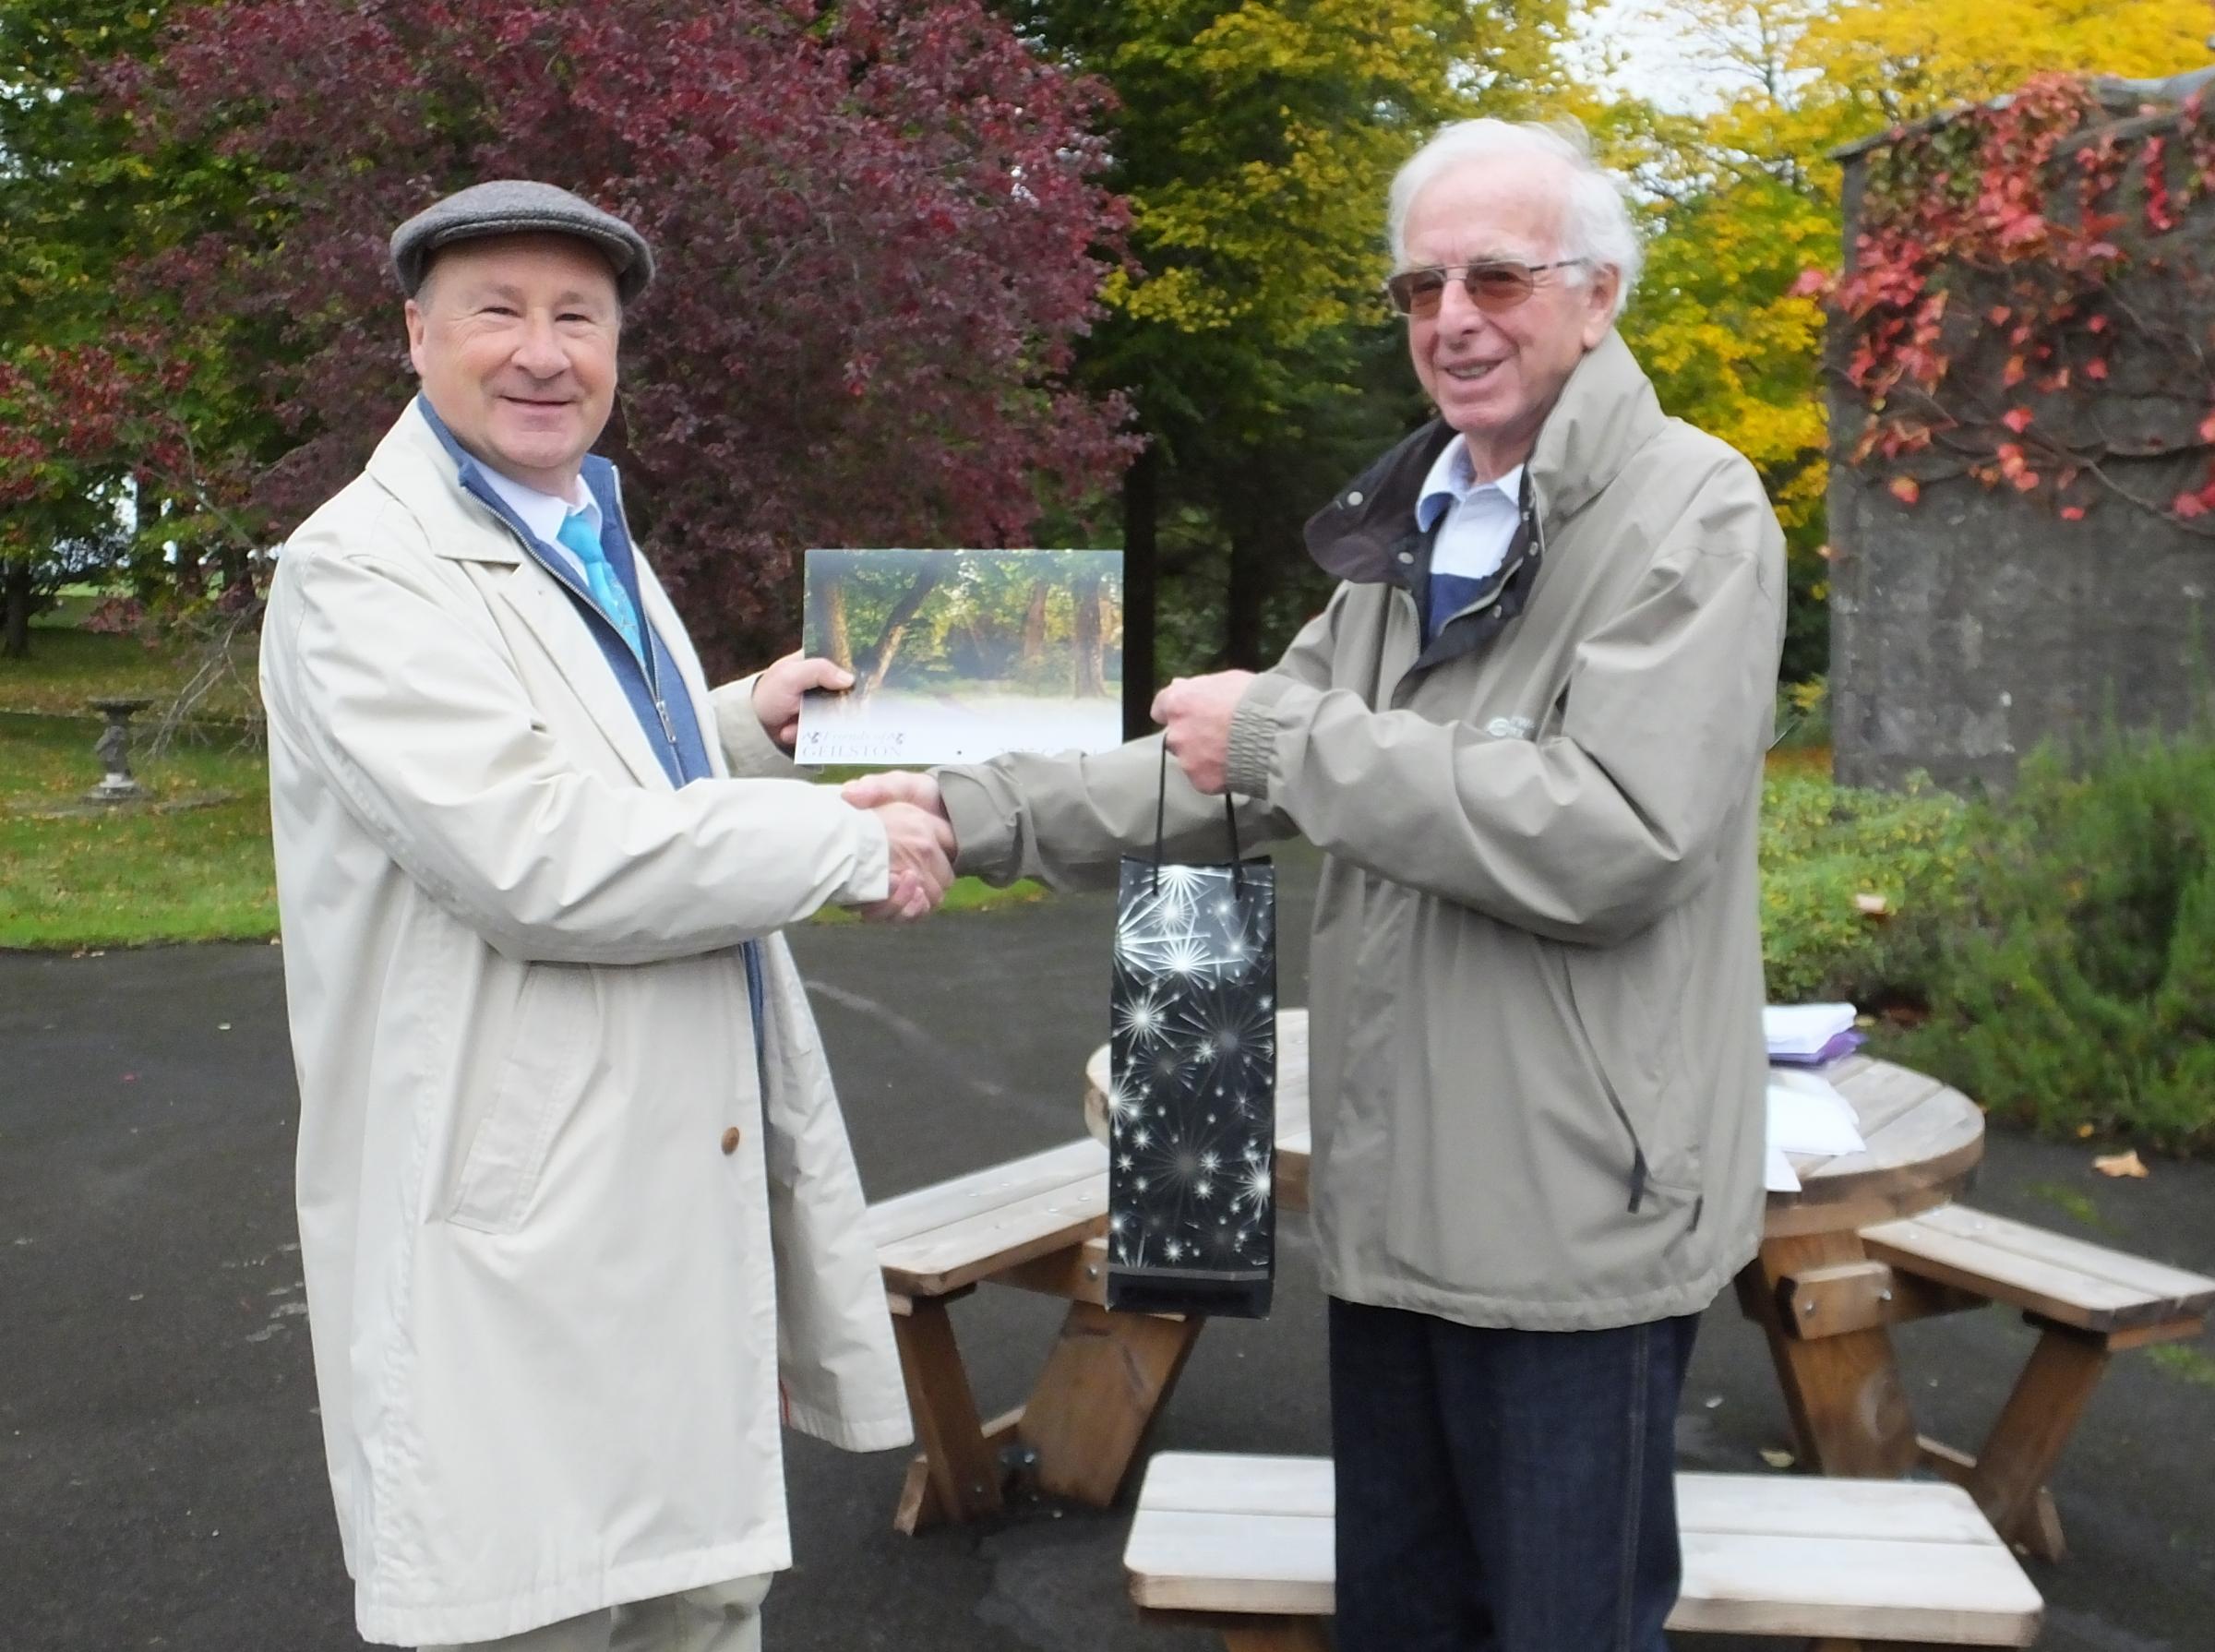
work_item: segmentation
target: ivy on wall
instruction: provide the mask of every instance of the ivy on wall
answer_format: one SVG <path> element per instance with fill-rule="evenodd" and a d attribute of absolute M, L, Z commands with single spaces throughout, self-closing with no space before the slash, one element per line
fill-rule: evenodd
<path fill-rule="evenodd" d="M 2059 519 L 2075 521 L 2109 498 L 2215 539 L 2215 282 L 2202 258 L 2206 216 L 2181 233 L 2194 207 L 2215 193 L 2215 123 L 2199 96 L 2116 120 L 2084 79 L 2058 75 L 2034 78 L 2013 96 L 1919 128 L 1899 130 L 1871 157 L 1851 265 L 1841 278 L 1811 270 L 1799 290 L 1827 294 L 1836 318 L 1832 365 L 1861 397 L 1866 416 L 1847 449 L 1851 463 L 1885 476 L 1893 497 L 1911 507 L 1932 484 L 1959 478 L 2045 499 Z"/>

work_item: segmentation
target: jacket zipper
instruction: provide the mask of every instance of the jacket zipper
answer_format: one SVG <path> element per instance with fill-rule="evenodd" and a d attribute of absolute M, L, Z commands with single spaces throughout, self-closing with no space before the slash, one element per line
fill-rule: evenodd
<path fill-rule="evenodd" d="M 1404 694 L 1411 685 L 1415 663 L 1420 661 L 1430 644 L 1419 640 L 1423 629 L 1420 607 L 1412 593 L 1402 586 L 1399 593 L 1409 605 L 1419 640 L 1415 659 L 1395 683 L 1390 700 L 1393 710 L 1404 707 Z M 1471 615 L 1482 613 L 1497 603 L 1514 574 L 1521 565 L 1519 561 L 1515 568 L 1509 569 L 1493 590 L 1442 622 L 1436 634 L 1442 634 L 1445 627 Z"/>
<path fill-rule="evenodd" d="M 1503 572 L 1493 590 L 1481 598 L 1441 622 L 1436 630 L 1440 633 L 1448 626 L 1469 615 L 1480 613 L 1495 604 L 1525 562 L 1544 559 L 1545 539 L 1541 512 L 1538 509 L 1535 497 L 1527 517 L 1531 528 L 1534 548 Z"/>
<path fill-rule="evenodd" d="M 678 744 L 660 685 L 658 666 L 655 662 L 652 628 L 641 611 L 640 617 L 641 635 L 641 667 L 666 741 L 673 754 L 678 754 Z M 619 472 L 611 472 L 611 482 L 618 520 L 622 521 L 623 502 Z M 626 525 L 625 535 L 628 543 L 628 530 Z M 634 572 L 636 564 L 634 552 L 633 560 Z"/>
<path fill-rule="evenodd" d="M 680 755 L 679 745 L 659 681 L 659 670 L 653 662 L 653 631 L 641 612 L 640 618 L 641 633 L 641 652 L 631 655 L 639 663 L 665 741 L 673 755 Z M 627 639 L 585 591 L 585 607 L 591 616 L 630 652 Z M 528 541 L 501 512 L 496 512 L 505 528 L 521 542 L 527 556 L 540 562 Z M 570 590 L 577 589 L 563 571 L 548 569 Z M 619 486 L 617 500 L 620 509 Z"/>
<path fill-rule="evenodd" d="M 1640 1135 L 1610 1075 L 1588 1029 L 1563 960 L 1563 983 L 1569 1012 L 1577 1037 L 1585 1045 L 1593 1071 L 1600 1083 L 1608 1102 L 1632 1145 L 1633 1156 L 1628 1180 L 1628 1213 L 1636 1214 L 1642 1206 L 1648 1188 L 1649 1171 Z"/>

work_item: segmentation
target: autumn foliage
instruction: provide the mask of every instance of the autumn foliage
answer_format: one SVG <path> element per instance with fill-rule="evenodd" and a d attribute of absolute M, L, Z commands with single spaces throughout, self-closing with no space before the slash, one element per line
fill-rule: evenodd
<path fill-rule="evenodd" d="M 2215 122 L 2199 99 L 2117 119 L 2079 78 L 2047 75 L 2000 104 L 1977 107 L 1916 130 L 1898 132 L 1874 156 L 1851 264 L 1833 296 L 1844 328 L 1842 373 L 1867 407 L 1850 458 L 1890 473 L 1889 491 L 1911 506 L 1933 481 L 1963 474 L 1984 485 L 2048 497 L 2062 520 L 2077 521 L 2101 500 L 2113 497 L 2186 523 L 2215 509 L 2215 385 L 2205 331 L 2215 287 L 2192 233 L 2178 233 L 2192 208 L 2215 198 Z"/>
<path fill-rule="evenodd" d="M 841 4 L 605 0 L 589 7 L 527 0 L 242 0 L 180 9 L 157 56 L 114 66 L 111 84 L 149 149 L 201 152 L 239 185 L 239 210 L 187 226 L 133 276 L 181 340 L 221 342 L 201 360 L 240 384 L 220 451 L 198 457 L 243 485 L 257 520 L 277 535 L 353 473 L 411 392 L 398 293 L 384 259 L 390 227 L 451 188 L 492 177 L 533 176 L 571 188 L 636 223 L 658 249 L 660 277 L 625 320 L 623 393 L 603 447 L 624 466 L 629 505 L 705 650 L 726 665 L 796 640 L 797 552 L 810 545 L 1023 544 L 1045 497 L 1098 488 L 1128 455 L 1117 401 L 1079 393 L 1065 377 L 1122 221 L 1099 184 L 1098 90 L 1046 64 L 974 0 Z"/>

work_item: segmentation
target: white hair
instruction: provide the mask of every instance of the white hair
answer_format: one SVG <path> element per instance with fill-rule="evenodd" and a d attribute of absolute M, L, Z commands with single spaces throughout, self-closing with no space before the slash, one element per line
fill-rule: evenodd
<path fill-rule="evenodd" d="M 1542 125 L 1479 117 L 1442 126 L 1399 170 L 1390 186 L 1386 224 L 1395 268 L 1406 267 L 1405 224 L 1415 199 L 1429 185 L 1459 167 L 1511 156 L 1539 156 L 1561 162 L 1568 175 L 1560 255 L 1615 269 L 1619 281 L 1610 319 L 1622 314 L 1643 265 L 1643 253 L 1620 182 L 1594 161 L 1584 128 L 1572 121 Z M 1586 279 L 1580 270 L 1572 279 Z"/>

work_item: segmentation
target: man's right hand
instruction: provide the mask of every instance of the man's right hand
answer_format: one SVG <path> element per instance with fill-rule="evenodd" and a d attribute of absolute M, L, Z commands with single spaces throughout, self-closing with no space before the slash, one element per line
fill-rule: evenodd
<path fill-rule="evenodd" d="M 894 770 L 859 777 L 846 783 L 842 789 L 844 799 L 856 808 L 873 808 L 892 802 L 906 803 L 928 813 L 948 825 L 951 834 L 951 823 L 939 783 L 929 773 Z"/>
<path fill-rule="evenodd" d="M 863 910 L 864 917 L 879 921 L 909 921 L 928 915 L 941 904 L 953 878 L 952 860 L 957 846 L 950 825 L 941 818 L 909 801 L 893 796 L 873 803 L 856 802 L 848 787 L 848 801 L 871 809 L 885 829 L 890 853 L 891 885 L 887 899 Z"/>

